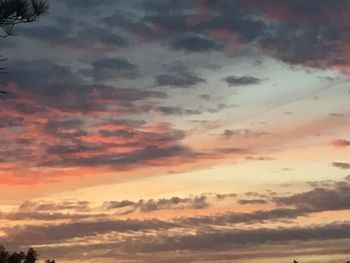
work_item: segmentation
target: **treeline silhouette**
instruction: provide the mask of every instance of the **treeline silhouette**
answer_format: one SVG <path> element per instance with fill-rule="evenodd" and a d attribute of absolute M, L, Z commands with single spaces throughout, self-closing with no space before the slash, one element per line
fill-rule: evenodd
<path fill-rule="evenodd" d="M 1 34 L 0 37 L 7 37 L 13 34 L 13 30 L 16 25 L 26 23 L 30 23 L 36 21 L 37 19 L 48 11 L 49 7 L 48 3 L 44 0 L 0 0 L 0 28 L 3 30 L 4 34 Z"/>
<path fill-rule="evenodd" d="M 39 255 L 36 250 L 32 249 L 34 248 L 29 248 L 26 254 L 23 251 L 10 253 L 3 245 L 0 245 L 0 263 L 36 263 L 39 257 Z M 45 263 L 55 263 L 57 262 L 53 259 L 47 259 L 46 258 Z"/>
<path fill-rule="evenodd" d="M 300 263 L 298 261 L 294 260 L 293 263 Z M 346 261 L 346 263 L 350 263 L 350 261 Z"/>
<path fill-rule="evenodd" d="M 36 250 L 32 249 L 34 248 L 29 248 L 26 254 L 23 251 L 10 253 L 3 245 L 0 245 L 0 263 L 36 263 L 39 257 L 39 255 Z M 45 263 L 56 263 L 55 259 L 47 259 L 46 258 Z M 293 260 L 293 263 L 300 263 L 296 260 Z M 345 263 L 350 263 L 350 261 L 346 261 Z"/>

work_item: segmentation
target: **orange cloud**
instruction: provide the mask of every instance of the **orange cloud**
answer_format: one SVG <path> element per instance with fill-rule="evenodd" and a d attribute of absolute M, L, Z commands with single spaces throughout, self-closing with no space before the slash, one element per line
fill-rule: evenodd
<path fill-rule="evenodd" d="M 335 140 L 331 142 L 332 145 L 337 148 L 344 148 L 350 146 L 350 141 L 342 139 L 337 139 L 339 140 Z"/>

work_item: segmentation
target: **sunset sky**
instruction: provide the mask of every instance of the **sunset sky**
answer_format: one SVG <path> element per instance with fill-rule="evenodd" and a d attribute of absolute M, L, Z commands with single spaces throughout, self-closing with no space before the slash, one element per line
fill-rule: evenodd
<path fill-rule="evenodd" d="M 9 59 L 2 63 L 8 73 L 0 76 L 6 94 L 0 94 L 0 242 L 11 250 L 26 250 L 30 245 L 38 250 L 42 258 L 55 258 L 58 263 L 122 263 L 192 262 L 287 263 L 296 258 L 303 262 L 344 262 L 350 259 L 350 32 L 350 0 L 66 0 L 51 0 L 49 12 L 34 23 L 17 25 L 14 36 L 0 39 L 0 54 Z"/>

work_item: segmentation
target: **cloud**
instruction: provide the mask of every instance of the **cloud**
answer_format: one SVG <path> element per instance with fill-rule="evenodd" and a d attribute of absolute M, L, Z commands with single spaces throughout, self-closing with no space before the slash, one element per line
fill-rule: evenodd
<path fill-rule="evenodd" d="M 21 204 L 18 208 L 18 210 L 23 211 L 51 211 L 60 210 L 60 211 L 64 210 L 85 211 L 89 211 L 89 205 L 90 203 L 86 201 L 73 201 L 51 202 L 39 202 L 41 201 L 34 202 L 30 201 L 26 201 Z"/>
<path fill-rule="evenodd" d="M 166 198 L 155 200 L 151 199 L 147 200 L 140 200 L 137 202 L 133 202 L 128 200 L 118 201 L 111 201 L 104 204 L 108 209 L 114 209 L 127 208 L 126 212 L 122 212 L 122 214 L 126 214 L 138 211 L 143 213 L 147 213 L 155 211 L 173 209 L 201 209 L 205 208 L 209 206 L 206 196 L 203 195 L 201 196 L 182 198 L 178 197 L 174 197 L 167 199 Z"/>
<path fill-rule="evenodd" d="M 69 85 L 75 84 L 76 85 L 82 81 L 79 76 L 75 75 L 70 66 L 57 62 L 51 61 L 47 59 L 35 59 L 33 60 L 20 60 L 10 61 L 9 66 L 10 70 L 8 75 L 3 77 L 5 81 L 15 81 L 18 85 L 19 89 L 27 90 L 29 89 L 35 92 L 39 92 L 46 95 L 51 94 L 56 95 L 56 93 L 64 92 L 67 87 L 61 90 L 56 88 L 66 84 Z M 48 86 L 52 87 L 49 91 Z"/>
<path fill-rule="evenodd" d="M 268 56 L 288 64 L 319 68 L 348 70 L 349 24 L 345 19 L 350 9 L 346 1 L 280 1 L 276 0 L 236 1 L 198 1 L 148 0 L 129 3 L 125 1 L 65 1 L 53 4 L 52 15 L 36 26 L 19 28 L 19 38 L 13 51 L 9 50 L 9 74 L 4 76 L 10 96 L 1 100 L 0 182 L 12 197 L 11 184 L 59 182 L 60 187 L 51 186 L 55 193 L 70 184 L 70 179 L 60 183 L 66 175 L 86 176 L 92 175 L 102 179 L 97 183 L 104 183 L 105 173 L 116 174 L 131 171 L 135 176 L 170 171 L 188 171 L 187 164 L 195 169 L 218 165 L 215 159 L 226 158 L 236 155 L 250 160 L 265 161 L 273 158 L 253 155 L 268 141 L 256 149 L 231 143 L 267 134 L 258 130 L 223 127 L 225 119 L 213 114 L 203 114 L 194 129 L 190 117 L 202 113 L 216 113 L 231 106 L 228 90 L 225 94 L 215 94 L 210 76 L 225 67 L 209 65 L 208 59 L 214 59 L 215 64 L 234 64 L 237 56 Z M 283 244 L 310 240 L 310 250 L 317 242 L 350 237 L 348 223 L 293 227 L 307 217 L 311 220 L 324 211 L 349 210 L 349 182 L 314 183 L 312 189 L 299 193 L 265 195 L 253 192 L 237 196 L 233 194 L 218 194 L 183 197 L 178 196 L 156 199 L 110 201 L 105 203 L 107 209 L 76 201 L 49 202 L 39 201 L 26 202 L 13 211 L 1 213 L 1 241 L 19 245 L 41 245 L 56 252 L 61 249 L 79 247 L 87 253 L 82 258 L 108 258 L 112 253 L 121 261 L 148 255 L 149 262 L 170 262 L 157 257 L 164 252 L 163 256 L 197 253 L 198 258 L 180 260 L 172 258 L 173 262 L 190 262 L 200 260 L 217 262 L 223 253 L 236 253 L 240 246 L 245 246 L 246 255 L 272 243 Z M 234 87 L 262 84 L 265 79 L 248 75 L 225 75 L 221 83 Z M 337 147 L 349 146 L 348 140 L 340 139 L 331 143 Z M 206 141 L 207 130 L 219 131 L 213 140 Z M 350 169 L 349 163 L 334 162 L 332 166 L 343 169 Z M 157 117 L 168 118 L 175 123 L 157 123 Z M 193 105 L 184 107 L 178 103 L 179 95 L 187 104 L 193 100 Z M 26 60 L 16 60 L 24 55 L 18 47 L 26 47 Z M 39 185 L 38 190 L 48 192 L 51 188 Z M 273 256 L 282 252 L 280 247 L 270 252 Z M 198 209 L 190 215 L 185 213 L 184 209 Z M 148 220 L 122 219 L 126 217 L 135 218 L 139 216 Z M 152 216 L 161 216 L 168 219 L 151 219 Z M 207 149 L 207 153 L 200 152 L 196 147 Z M 84 186 L 93 183 L 84 179 Z M 199 99 L 204 106 L 196 107 Z M 206 258 L 212 252 L 212 258 Z"/>
<path fill-rule="evenodd" d="M 175 220 L 175 222 L 183 224 L 189 227 L 206 225 L 211 226 L 230 226 L 234 224 L 250 224 L 268 222 L 268 221 L 273 222 L 284 219 L 294 219 L 308 214 L 308 212 L 303 210 L 298 209 L 280 208 L 277 208 L 269 210 L 260 210 L 249 212 L 244 213 L 234 212 L 230 212 L 209 216 L 184 217 L 179 219 Z"/>
<path fill-rule="evenodd" d="M 237 48 L 244 47 L 260 48 L 264 53 L 290 64 L 324 68 L 333 66 L 346 69 L 349 62 L 346 58 L 348 40 L 344 34 L 349 26 L 341 17 L 346 15 L 349 9 L 347 2 L 342 0 L 333 3 L 325 1 L 320 2 L 316 1 L 290 3 L 286 1 L 235 1 L 231 2 L 189 1 L 180 5 L 170 0 L 160 4 L 149 1 L 143 1 L 138 7 L 141 15 L 116 15 L 107 19 L 111 25 L 118 25 L 125 30 L 150 41 L 154 41 L 169 44 L 170 48 L 188 53 L 199 52 L 207 52 L 215 50 L 226 52 L 228 46 L 234 44 Z M 224 32 L 224 37 L 217 38 L 215 32 Z M 336 12 L 340 16 L 333 16 Z M 318 10 L 313 12 L 309 10 Z"/>
<path fill-rule="evenodd" d="M 70 129 L 74 129 L 81 128 L 84 124 L 84 122 L 79 118 L 75 117 L 75 118 L 53 119 L 47 120 L 47 121 L 44 126 L 45 131 L 55 134 L 60 130 Z"/>
<path fill-rule="evenodd" d="M 339 140 L 335 140 L 330 143 L 335 147 L 340 148 L 342 148 L 350 146 L 350 141 L 342 139 L 337 139 Z"/>
<path fill-rule="evenodd" d="M 234 76 L 229 76 L 222 79 L 230 86 L 245 86 L 258 84 L 262 82 L 262 79 L 257 78 L 249 76 L 244 76 L 240 77 Z"/>
<path fill-rule="evenodd" d="M 217 148 L 213 150 L 217 153 L 226 154 L 248 154 L 252 152 L 248 149 L 243 148 L 229 147 L 223 147 L 221 148 Z"/>
<path fill-rule="evenodd" d="M 66 44 L 70 43 L 72 42 L 72 38 L 70 36 L 70 31 L 67 31 L 66 28 L 60 27 L 58 25 L 52 26 L 54 25 L 40 25 L 42 26 L 32 27 L 28 27 L 20 28 L 18 32 L 20 34 L 30 39 L 40 40 L 40 41 L 49 43 L 53 45 Z"/>
<path fill-rule="evenodd" d="M 176 73 L 168 74 L 160 74 L 155 76 L 155 84 L 158 86 L 169 86 L 177 88 L 188 88 L 195 85 L 206 82 L 204 78 L 199 77 L 193 73 L 188 71 L 186 70 L 188 69 L 180 69 L 175 72 Z"/>
<path fill-rule="evenodd" d="M 213 51 L 229 52 L 230 46 L 235 46 L 235 52 L 239 49 L 260 49 L 263 53 L 290 64 L 322 68 L 330 68 L 335 67 L 346 71 L 349 63 L 347 57 L 349 41 L 344 33 L 350 28 L 344 19 L 350 8 L 346 1 L 340 0 L 335 3 L 324 1 L 293 2 L 272 0 L 220 2 L 200 1 L 191 0 L 184 3 L 176 3 L 170 0 L 159 3 L 152 1 L 142 1 L 138 3 L 131 3 L 104 1 L 98 4 L 87 1 L 83 2 L 79 0 L 75 4 L 66 3 L 64 19 L 56 19 L 55 23 L 20 29 L 25 37 L 73 48 L 80 51 L 93 49 L 108 53 L 110 46 L 114 50 L 121 48 L 128 48 L 133 40 L 137 43 L 144 41 L 165 44 L 174 50 L 183 51 L 187 53 L 203 53 Z M 93 20 L 86 18 L 78 19 L 68 15 L 71 9 L 83 14 L 94 12 L 97 18 Z M 70 29 L 67 33 L 67 22 L 62 24 L 63 20 L 70 21 Z"/>
<path fill-rule="evenodd" d="M 181 141 L 185 136 L 184 131 L 172 129 L 168 124 L 161 124 L 148 127 L 129 126 L 132 125 L 141 125 L 137 122 L 128 122 L 124 120 L 119 122 L 107 122 L 98 132 L 83 134 L 81 138 L 74 136 L 77 133 L 71 131 L 68 133 L 72 139 L 71 141 L 67 140 L 63 143 L 50 143 L 47 148 L 47 158 L 39 163 L 40 166 L 51 167 L 102 167 L 111 169 L 128 170 L 139 167 L 148 166 L 162 166 L 171 163 L 171 160 L 176 161 L 188 162 L 198 158 L 197 154 L 190 148 L 182 144 Z M 117 151 L 118 147 L 124 147 L 124 152 Z M 61 129 L 53 133 L 63 134 Z M 92 136 L 93 140 L 89 139 Z"/>
<path fill-rule="evenodd" d="M 4 231 L 7 242 L 12 243 L 26 245 L 63 241 L 71 238 L 75 238 L 93 236 L 100 234 L 112 232 L 127 233 L 131 233 L 135 231 L 145 231 L 166 229 L 175 226 L 174 224 L 155 219 L 147 220 L 133 220 L 130 219 L 126 220 L 102 220 L 91 222 L 76 222 L 57 224 L 33 225 L 25 225 L 13 227 L 2 227 L 2 231 Z"/>
<path fill-rule="evenodd" d="M 118 247 L 129 250 L 133 245 L 138 252 L 158 252 L 172 249 L 179 250 L 191 250 L 204 249 L 217 250 L 216 238 L 221 239 L 220 245 L 245 244 L 255 244 L 260 242 L 289 240 L 307 240 L 311 238 L 321 239 L 346 238 L 349 234 L 349 226 L 345 224 L 298 228 L 279 228 L 273 229 L 258 228 L 250 230 L 240 230 L 230 225 L 242 223 L 248 224 L 267 221 L 267 220 L 292 219 L 304 215 L 299 209 L 274 209 L 269 211 L 257 211 L 250 213 L 230 213 L 218 215 L 178 218 L 172 221 L 164 221 L 155 219 L 141 220 L 132 219 L 120 220 L 111 220 L 94 218 L 98 221 L 85 221 L 54 224 L 14 226 L 16 227 L 3 226 L 1 229 L 5 234 L 4 238 L 10 243 L 19 245 L 46 244 L 61 242 L 68 240 L 88 237 L 97 238 L 108 233 L 118 233 L 120 237 Z M 161 199 L 156 204 L 162 206 L 177 203 L 176 199 Z M 108 203 L 119 208 L 130 203 L 125 201 L 121 203 Z M 155 204 L 153 201 L 151 205 L 145 206 L 146 211 L 152 211 Z M 178 229 L 182 231 L 169 235 L 165 232 Z M 185 234 L 188 230 L 195 231 L 194 235 Z M 222 225 L 227 228 L 205 228 Z M 154 239 L 151 243 L 149 238 Z M 56 216 L 52 214 L 51 219 Z M 134 241 L 129 240 L 129 236 Z M 146 234 L 152 232 L 152 235 Z M 154 244 L 150 246 L 145 244 Z"/>
<path fill-rule="evenodd" d="M 173 1 L 168 1 L 168 0 L 160 2 L 156 0 L 147 0 L 140 3 L 140 5 L 147 11 L 154 13 L 167 14 L 171 14 L 175 10 L 179 10 L 184 11 L 188 8 L 194 3 L 190 1 L 189 2 Z"/>
<path fill-rule="evenodd" d="M 7 116 L 5 115 L 0 117 L 0 127 L 3 128 L 17 127 L 15 126 L 19 127 L 23 126 L 24 122 L 24 118 L 22 117 L 13 118 L 12 116 Z"/>
<path fill-rule="evenodd" d="M 20 211 L 16 212 L 12 212 L 0 214 L 0 218 L 3 219 L 13 221 L 26 221 L 30 220 L 37 221 L 37 220 L 44 221 L 67 220 L 76 220 L 91 219 L 91 218 L 95 219 L 99 217 L 106 217 L 109 215 L 105 214 L 95 214 L 95 215 L 80 213 L 72 213 L 50 212 L 23 212 Z"/>
<path fill-rule="evenodd" d="M 227 140 L 231 139 L 232 137 L 249 138 L 262 136 L 267 134 L 264 132 L 258 132 L 242 128 L 244 129 L 232 129 L 234 130 L 227 129 L 222 133 L 222 137 Z"/>
<path fill-rule="evenodd" d="M 350 184 L 346 182 L 341 182 L 334 184 L 329 188 L 322 188 L 318 187 L 309 191 L 285 197 L 277 197 L 273 200 L 279 205 L 295 206 L 295 207 L 313 212 L 327 211 L 331 210 L 335 210 L 350 209 Z"/>
<path fill-rule="evenodd" d="M 230 230 L 220 230 L 209 232 L 198 232 L 194 235 L 172 236 L 166 236 L 161 239 L 155 237 L 151 237 L 144 240 L 137 248 L 143 252 L 152 253 L 163 251 L 171 251 L 178 250 L 182 251 L 189 250 L 200 251 L 207 250 L 216 251 L 220 249 L 228 249 L 231 245 L 258 244 L 268 242 L 285 242 L 292 241 L 340 239 L 350 237 L 350 225 L 345 223 L 343 224 L 334 224 L 309 227 L 301 227 L 273 229 L 264 228 L 248 230 L 240 230 L 236 229 Z"/>
<path fill-rule="evenodd" d="M 43 167 L 107 167 L 115 169 L 117 168 L 125 170 L 129 170 L 133 168 L 151 165 L 153 163 L 157 163 L 161 166 L 166 164 L 165 160 L 175 158 L 173 159 L 180 158 L 184 159 L 186 158 L 190 158 L 193 154 L 190 149 L 179 145 L 167 146 L 162 147 L 160 146 L 145 146 L 141 149 L 134 150 L 127 153 L 98 153 L 94 155 L 86 157 L 82 156 L 75 157 L 61 156 L 59 158 L 41 162 L 39 165 Z M 163 160 L 165 162 L 159 162 Z"/>
<path fill-rule="evenodd" d="M 64 0 L 63 3 L 67 5 L 68 8 L 86 9 L 97 8 L 103 6 L 109 6 L 113 3 L 117 3 L 119 1 L 115 2 L 111 0 L 106 0 L 96 3 L 95 1 L 91 0 L 77 0 L 73 3 L 72 3 L 68 0 Z"/>
<path fill-rule="evenodd" d="M 96 112 L 112 112 L 129 113 L 140 111 L 145 112 L 145 104 L 133 105 L 134 102 L 153 98 L 166 98 L 167 94 L 164 92 L 132 88 L 119 88 L 108 85 L 96 84 L 88 83 L 83 76 L 88 76 L 96 80 L 106 81 L 116 78 L 132 78 L 137 77 L 139 70 L 139 66 L 133 64 L 122 58 L 112 58 L 108 59 L 99 59 L 92 62 L 93 68 L 81 70 L 77 70 L 82 74 L 77 74 L 71 67 L 47 60 L 17 61 L 11 62 L 11 73 L 4 77 L 6 81 L 16 82 L 9 91 L 17 96 L 20 94 L 20 99 L 12 100 L 13 106 L 17 111 L 25 111 L 29 113 L 43 112 L 52 109 L 70 112 L 74 111 L 79 113 Z"/>
<path fill-rule="evenodd" d="M 127 59 L 119 57 L 121 58 L 105 58 L 96 60 L 91 63 L 93 68 L 94 69 L 80 69 L 80 73 L 85 76 L 92 77 L 96 81 L 100 81 L 116 79 L 120 78 L 133 79 L 138 77 L 140 73 L 139 70 L 139 66 L 135 64 L 130 63 Z"/>
<path fill-rule="evenodd" d="M 77 32 L 75 36 L 71 41 L 68 46 L 72 48 L 77 47 L 84 48 L 88 50 L 95 47 L 97 50 L 101 45 L 107 48 L 115 49 L 119 50 L 121 48 L 126 48 L 130 46 L 130 40 L 120 34 L 116 33 L 111 30 L 100 27 L 90 27 L 81 30 Z M 94 43 L 94 47 L 90 46 Z"/>
<path fill-rule="evenodd" d="M 267 204 L 268 202 L 266 200 L 262 199 L 240 199 L 242 200 L 238 200 L 238 203 L 242 205 L 250 205 L 257 204 L 255 205 Z"/>
<path fill-rule="evenodd" d="M 202 94 L 198 95 L 199 98 L 205 101 L 209 101 L 211 98 L 212 97 L 208 94 Z"/>
<path fill-rule="evenodd" d="M 186 35 L 181 35 L 174 38 L 170 43 L 170 47 L 176 50 L 181 50 L 187 52 L 198 52 L 209 51 L 218 50 L 221 48 L 221 44 L 215 41 L 200 35 L 195 35 L 190 34 Z"/>
<path fill-rule="evenodd" d="M 125 37 L 111 30 L 102 27 L 98 27 L 91 25 L 78 29 L 79 22 L 75 20 L 70 20 L 66 17 L 60 19 L 56 19 L 57 23 L 54 25 L 41 25 L 33 27 L 23 27 L 18 30 L 18 34 L 27 38 L 35 42 L 44 43 L 54 48 L 63 48 L 73 50 L 80 53 L 93 54 L 95 50 L 101 54 L 108 53 L 107 50 L 119 50 L 122 48 L 126 48 L 130 46 L 130 41 Z M 66 30 L 69 26 L 70 30 Z"/>
<path fill-rule="evenodd" d="M 183 115 L 197 115 L 202 113 L 202 112 L 198 110 L 184 109 L 179 107 L 163 106 L 158 106 L 160 107 L 156 107 L 155 110 L 156 111 L 160 112 L 165 115 L 176 115 L 180 116 Z"/>
<path fill-rule="evenodd" d="M 337 162 L 333 162 L 332 164 L 333 166 L 341 169 L 346 169 L 344 170 L 349 169 L 350 169 L 350 163 Z"/>
<path fill-rule="evenodd" d="M 49 245 L 54 243 L 55 251 L 59 251 L 62 244 L 69 243 L 69 247 L 78 246 L 70 240 L 82 240 L 87 238 L 97 240 L 104 240 L 98 249 L 91 247 L 91 252 L 97 249 L 106 257 L 111 256 L 109 248 L 117 247 L 116 253 L 151 253 L 156 257 L 159 253 L 173 251 L 181 251 L 185 253 L 204 250 L 216 252 L 239 246 L 255 246 L 259 244 L 271 244 L 296 241 L 300 242 L 319 241 L 332 241 L 341 239 L 350 238 L 350 227 L 348 222 L 298 227 L 274 227 L 273 224 L 268 228 L 264 227 L 250 227 L 243 229 L 238 225 L 243 224 L 247 226 L 267 222 L 273 223 L 288 220 L 293 220 L 299 217 L 307 216 L 312 213 L 336 209 L 349 209 L 347 197 L 349 190 L 349 184 L 345 181 L 336 183 L 329 189 L 323 188 L 316 188 L 306 192 L 287 196 L 278 197 L 274 200 L 278 205 L 295 206 L 294 208 L 276 208 L 269 210 L 261 210 L 242 213 L 232 212 L 202 216 L 175 217 L 167 221 L 155 219 L 140 220 L 134 219 L 121 220 L 104 218 L 104 214 L 91 214 L 91 218 L 86 214 L 47 213 L 57 209 L 65 211 L 84 211 L 90 203 L 79 201 L 65 201 L 60 203 L 26 202 L 21 205 L 22 212 L 7 214 L 12 220 L 31 219 L 47 220 L 78 219 L 88 219 L 97 221 L 83 221 L 53 224 L 12 226 L 4 226 L 0 229 L 5 233 L 4 237 L 11 245 L 44 245 L 43 250 L 46 254 Z M 105 202 L 104 207 L 111 210 L 149 212 L 167 209 L 199 209 L 206 208 L 211 200 L 222 200 L 226 198 L 237 198 L 236 194 L 215 194 L 181 198 L 177 197 L 134 201 L 126 200 Z M 263 204 L 262 199 L 239 199 L 243 205 L 248 204 Z M 249 193 L 251 197 L 260 193 Z M 84 251 L 88 247 L 84 246 Z"/>
<path fill-rule="evenodd" d="M 89 202 L 85 201 L 64 201 L 60 202 L 30 201 L 26 201 L 21 204 L 14 210 L 9 212 L 4 212 L 0 213 L 0 218 L 5 220 L 26 221 L 31 220 L 35 221 L 38 220 L 46 222 L 58 220 L 75 220 L 92 219 L 96 220 L 98 218 L 106 217 L 109 215 L 105 213 L 93 213 Z"/>
<path fill-rule="evenodd" d="M 258 161 L 270 161 L 275 160 L 273 157 L 265 156 L 253 157 L 255 156 L 249 156 L 245 159 L 249 160 Z"/>

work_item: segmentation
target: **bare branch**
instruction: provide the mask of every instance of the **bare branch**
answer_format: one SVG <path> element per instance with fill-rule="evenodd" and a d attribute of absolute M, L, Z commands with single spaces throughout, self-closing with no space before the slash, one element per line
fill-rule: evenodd
<path fill-rule="evenodd" d="M 0 25 L 5 33 L 5 35 L 1 35 L 1 37 L 5 37 L 11 35 L 14 29 L 15 25 L 24 23 L 28 23 L 36 21 L 39 17 L 47 12 L 49 7 L 45 0 L 0 0 Z"/>

